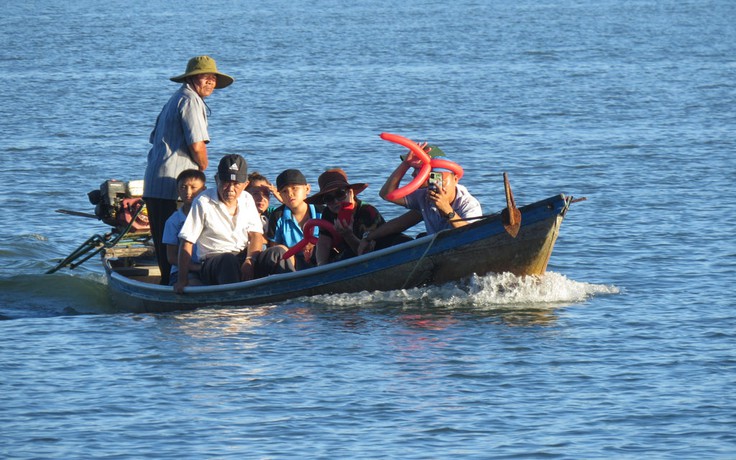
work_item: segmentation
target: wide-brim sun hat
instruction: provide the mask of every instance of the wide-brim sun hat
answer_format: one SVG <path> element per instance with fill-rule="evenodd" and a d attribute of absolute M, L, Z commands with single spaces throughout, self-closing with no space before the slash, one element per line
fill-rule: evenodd
<path fill-rule="evenodd" d="M 427 153 L 430 158 L 446 157 L 446 155 L 438 146 L 434 145 L 424 144 L 421 149 L 426 153 Z M 422 166 L 422 162 L 417 158 L 412 162 L 411 166 L 418 169 Z M 405 162 L 408 155 L 408 153 L 400 155 L 400 159 Z"/>
<path fill-rule="evenodd" d="M 347 175 L 342 169 L 334 168 L 326 171 L 321 174 L 318 179 L 318 183 L 320 188 L 319 192 L 309 197 L 305 200 L 309 203 L 313 203 L 317 204 L 321 203 L 323 196 L 339 189 L 352 189 L 354 194 L 357 195 L 363 191 L 368 187 L 368 183 L 358 183 L 350 184 L 348 181 Z"/>
<path fill-rule="evenodd" d="M 170 80 L 178 83 L 184 83 L 188 77 L 204 74 L 214 74 L 217 78 L 216 89 L 224 88 L 230 85 L 234 82 L 234 78 L 218 71 L 215 60 L 208 56 L 204 55 L 191 58 L 188 62 L 185 73 L 174 77 L 171 77 Z"/>

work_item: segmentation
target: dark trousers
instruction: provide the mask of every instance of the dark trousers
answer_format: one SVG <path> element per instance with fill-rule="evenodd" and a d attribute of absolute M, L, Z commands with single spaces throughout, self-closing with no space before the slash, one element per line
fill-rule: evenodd
<path fill-rule="evenodd" d="M 282 246 L 272 246 L 260 252 L 256 260 L 255 277 L 260 278 L 274 274 L 286 273 L 296 271 L 295 266 L 282 258 L 283 254 L 288 250 Z"/>
<path fill-rule="evenodd" d="M 168 261 L 166 246 L 162 241 L 166 221 L 177 209 L 177 201 L 164 199 L 152 198 L 144 198 L 147 210 L 150 228 L 158 265 L 161 273 L 161 279 L 160 284 L 165 285 L 169 285 L 169 278 L 171 267 Z"/>
<path fill-rule="evenodd" d="M 238 254 L 225 253 L 208 256 L 202 263 L 200 273 L 200 278 L 203 283 L 209 285 L 217 285 L 235 283 L 240 281 L 241 271 L 241 266 L 245 262 L 246 250 Z M 269 275 L 283 273 L 296 271 L 293 265 L 282 259 L 282 256 L 286 249 L 282 247 L 271 247 L 259 253 L 254 262 L 255 270 L 255 278 L 261 278 Z"/>
<path fill-rule="evenodd" d="M 241 267 L 245 260 L 245 251 L 239 254 L 223 253 L 209 256 L 201 263 L 200 277 L 203 283 L 207 285 L 217 285 L 235 283 L 239 282 L 241 277 Z"/>

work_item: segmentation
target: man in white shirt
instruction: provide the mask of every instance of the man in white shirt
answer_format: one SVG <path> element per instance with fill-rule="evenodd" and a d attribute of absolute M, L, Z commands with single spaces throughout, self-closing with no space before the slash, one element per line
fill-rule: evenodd
<path fill-rule="evenodd" d="M 243 192 L 247 184 L 247 164 L 243 156 L 232 154 L 221 158 L 216 177 L 217 188 L 204 190 L 194 201 L 190 212 L 179 234 L 182 243 L 179 254 L 178 265 L 180 269 L 179 278 L 173 289 L 181 294 L 188 281 L 187 273 L 194 243 L 198 245 L 199 257 L 202 262 L 200 276 L 203 283 L 212 285 L 233 283 L 253 279 L 255 259 L 261 251 L 265 242 L 263 235 L 263 226 L 252 195 Z"/>

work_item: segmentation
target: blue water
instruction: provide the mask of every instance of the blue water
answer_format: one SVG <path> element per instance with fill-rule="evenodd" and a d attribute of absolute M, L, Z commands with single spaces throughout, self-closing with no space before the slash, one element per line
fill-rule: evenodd
<path fill-rule="evenodd" d="M 0 74 L 5 82 L 0 128 L 4 145 L 0 175 L 0 414 L 0 458 L 735 458 L 736 452 L 736 319 L 733 284 L 736 277 L 736 141 L 736 3 L 729 1 L 572 0 L 499 2 L 471 0 L 277 1 L 51 1 L 5 2 L 0 20 Z M 574 205 L 565 220 L 545 278 L 533 280 L 495 274 L 462 284 L 412 290 L 298 299 L 280 304 L 163 315 L 136 315 L 115 312 L 108 299 L 103 273 L 96 260 L 51 276 L 43 274 L 93 234 L 108 230 L 95 220 L 55 213 L 59 208 L 92 213 L 86 194 L 108 178 L 137 179 L 143 175 L 150 131 L 159 110 L 177 86 L 167 79 L 182 72 L 189 56 L 210 53 L 236 83 L 210 97 L 210 156 L 240 152 L 255 169 L 273 178 L 285 167 L 299 167 L 313 183 L 325 167 L 343 166 L 353 180 L 372 184 L 362 195 L 390 218 L 401 211 L 376 195 L 403 150 L 377 137 L 383 130 L 436 143 L 467 170 L 463 182 L 491 213 L 504 207 L 502 172 L 508 172 L 518 204 L 530 203 L 561 192 L 588 200 Z"/>

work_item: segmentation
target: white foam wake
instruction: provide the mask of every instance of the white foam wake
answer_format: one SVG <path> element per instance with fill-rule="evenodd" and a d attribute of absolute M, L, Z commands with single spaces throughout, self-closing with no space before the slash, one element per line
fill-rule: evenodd
<path fill-rule="evenodd" d="M 519 277 L 509 273 L 474 276 L 462 283 L 450 283 L 443 285 L 383 292 L 377 291 L 346 294 L 315 296 L 309 299 L 310 302 L 342 306 L 373 304 L 380 305 L 402 303 L 407 303 L 446 307 L 457 306 L 511 306 L 515 305 L 532 306 L 536 304 L 568 304 L 582 302 L 592 296 L 619 293 L 619 289 L 614 286 L 595 284 L 575 281 L 555 272 L 548 272 L 542 276 L 533 276 Z"/>

